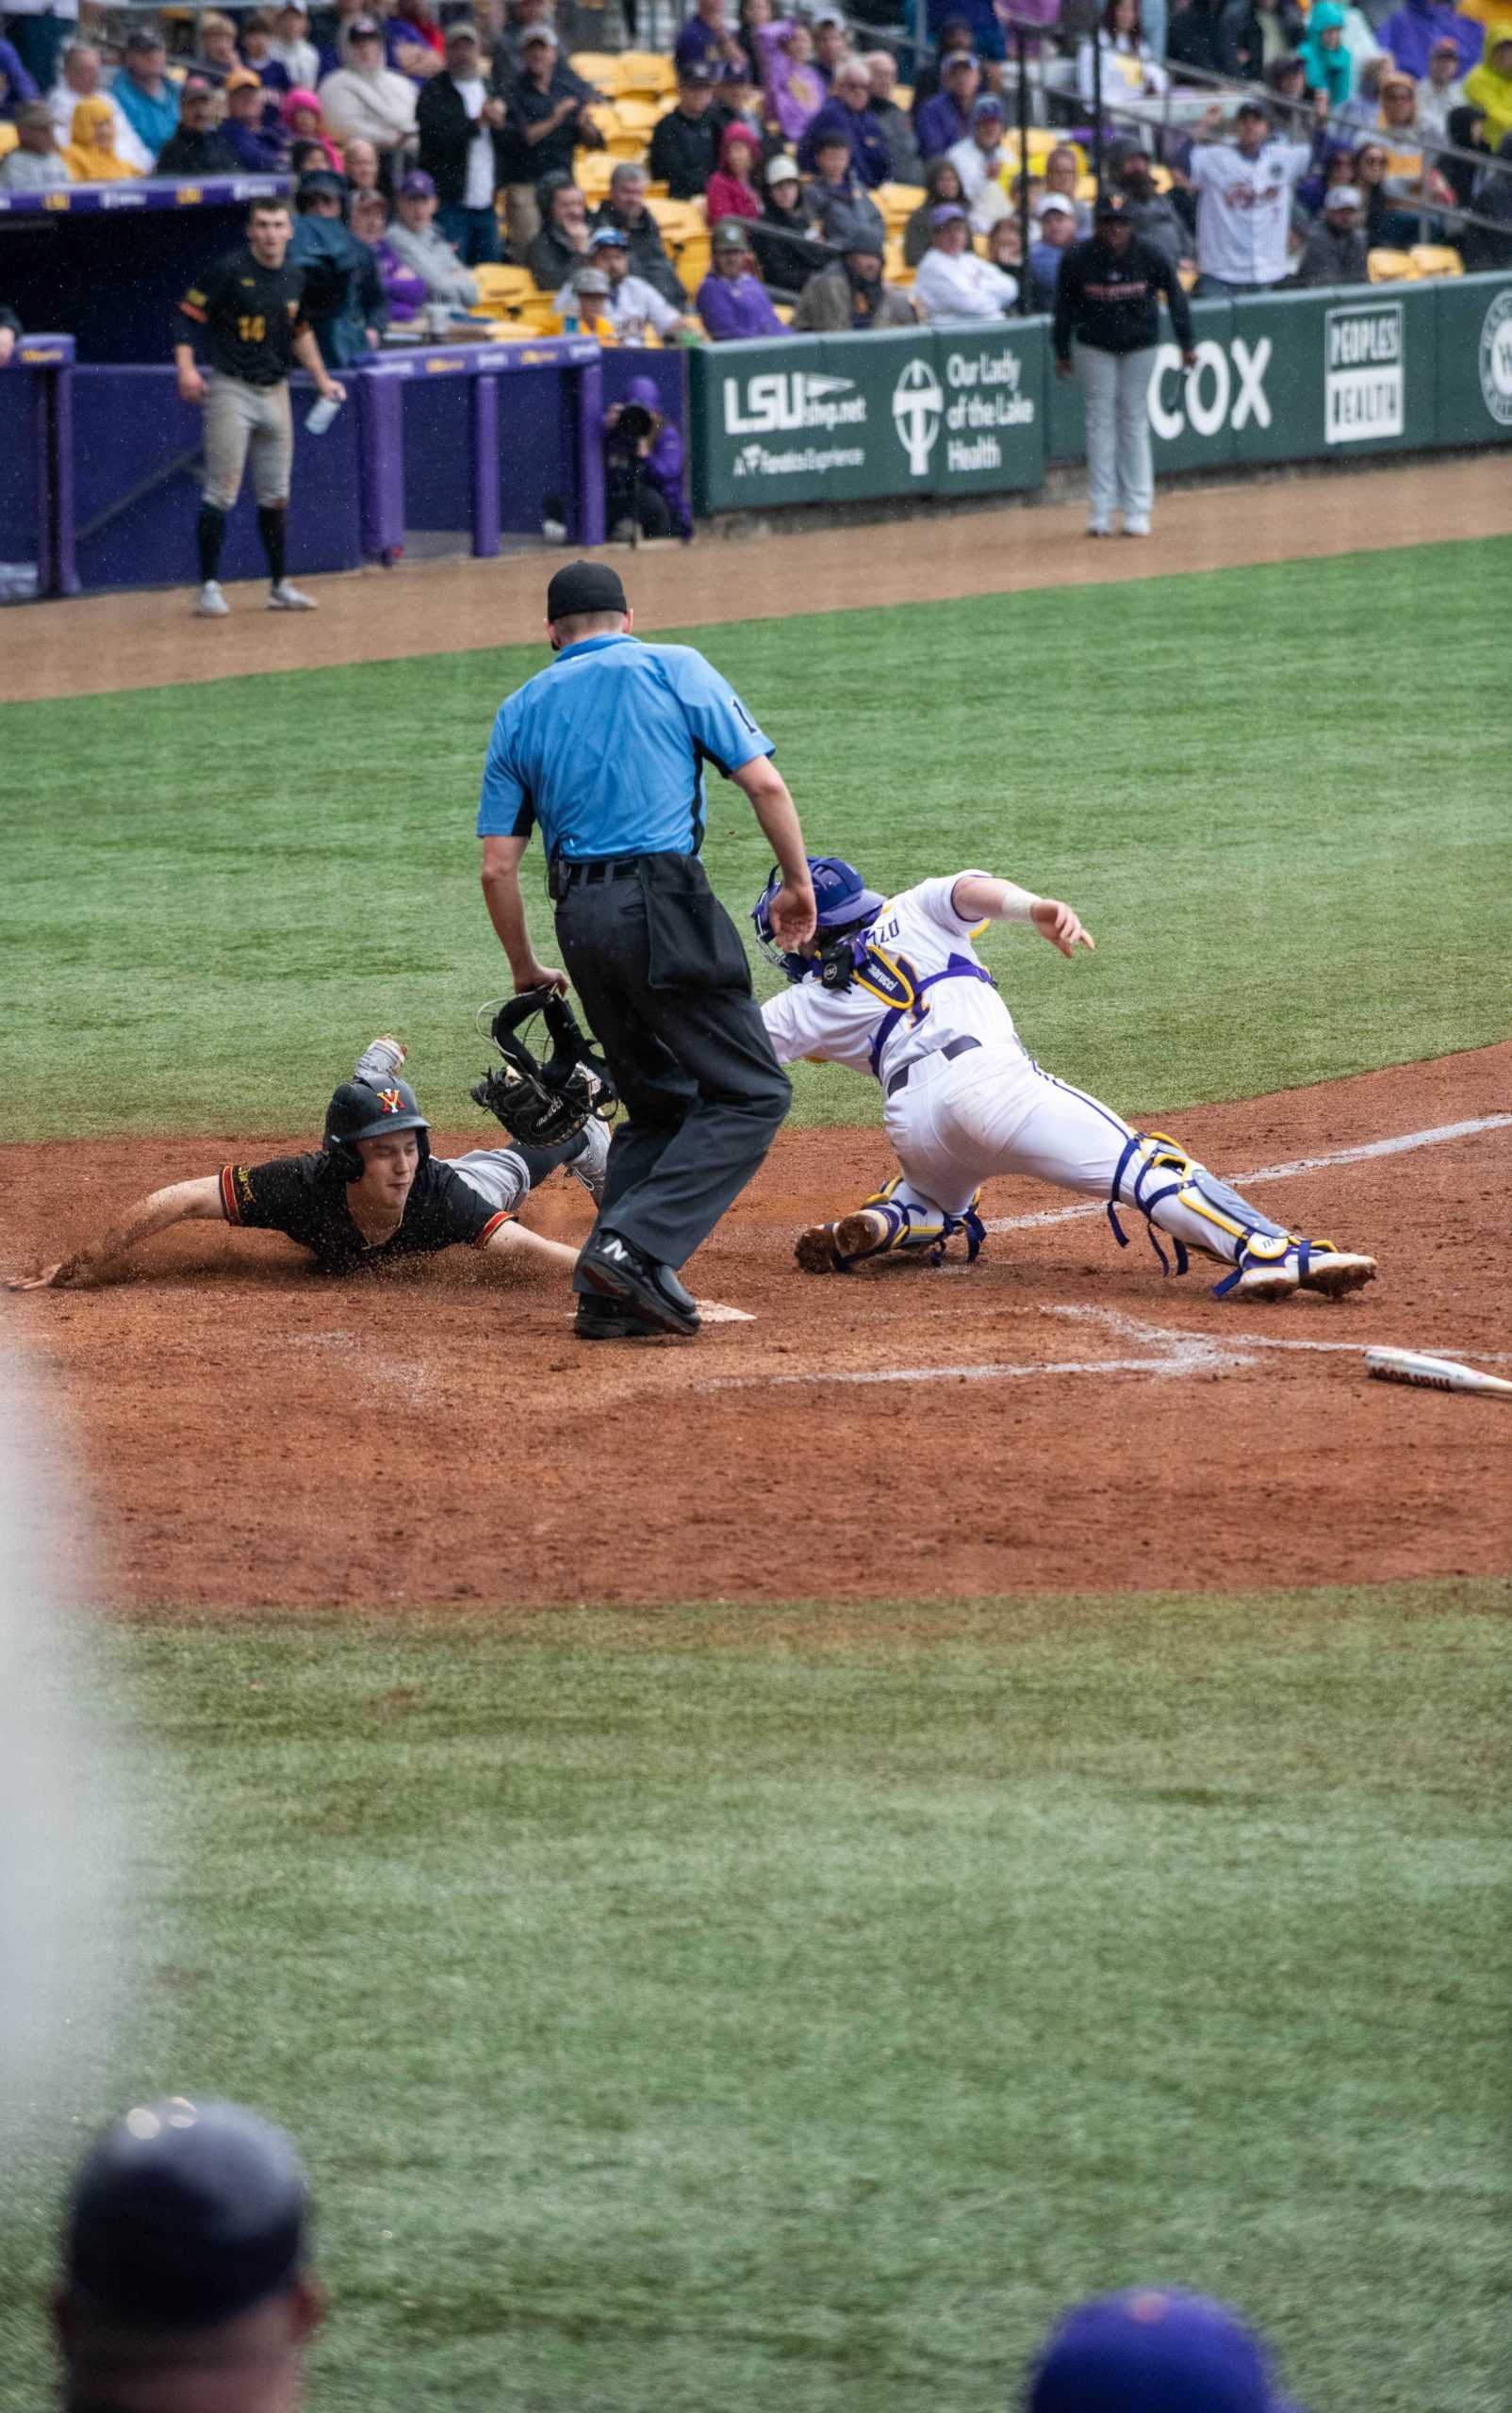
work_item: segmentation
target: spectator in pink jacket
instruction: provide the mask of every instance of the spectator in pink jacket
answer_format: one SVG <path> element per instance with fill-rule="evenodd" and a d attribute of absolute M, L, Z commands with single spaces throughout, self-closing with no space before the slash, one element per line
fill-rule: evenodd
<path fill-rule="evenodd" d="M 795 148 L 812 119 L 828 97 L 827 85 L 813 63 L 813 40 L 807 26 L 785 18 L 755 28 L 769 113 L 779 125 L 785 144 Z"/>
<path fill-rule="evenodd" d="M 288 142 L 303 140 L 319 142 L 332 170 L 338 174 L 344 171 L 341 153 L 324 132 L 320 100 L 314 91 L 294 87 L 285 94 L 279 106 L 279 123 Z"/>
<path fill-rule="evenodd" d="M 728 218 L 757 219 L 763 214 L 761 198 L 752 180 L 759 156 L 759 145 L 750 128 L 739 120 L 726 128 L 721 143 L 718 168 L 710 177 L 706 192 L 707 214 L 710 224 Z"/>

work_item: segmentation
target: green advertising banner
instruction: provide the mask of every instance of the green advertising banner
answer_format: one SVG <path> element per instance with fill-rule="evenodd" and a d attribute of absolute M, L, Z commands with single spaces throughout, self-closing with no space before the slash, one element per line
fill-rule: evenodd
<path fill-rule="evenodd" d="M 902 330 L 706 347 L 691 355 L 696 508 L 700 511 L 760 510 L 815 501 L 1016 490 L 1043 483 L 1044 460 L 1045 323 L 1029 320 L 979 328 Z"/>
<path fill-rule="evenodd" d="M 978 329 L 963 327 L 710 347 L 692 355 L 696 508 L 707 512 L 903 495 L 1009 491 L 1043 484 L 1045 464 L 1085 457 L 1082 381 L 1056 379 L 1044 319 Z M 1490 275 L 1382 287 L 1354 287 L 1200 304 L 1192 308 L 1196 366 L 1189 376 L 1174 341 L 1157 349 L 1148 397 L 1157 474 L 1267 461 L 1346 459 L 1360 453 L 1512 442 L 1512 276 Z"/>
<path fill-rule="evenodd" d="M 1256 407 L 1235 437 L 1239 461 L 1275 461 L 1400 450 L 1433 442 L 1437 288 L 1424 283 L 1383 287 L 1355 287 L 1234 302 L 1234 344 L 1246 350 L 1255 380 Z"/>
<path fill-rule="evenodd" d="M 1512 442 L 1512 278 L 1498 274 L 1446 281 L 1436 287 L 1438 315 L 1436 441 L 1442 445 Z"/>

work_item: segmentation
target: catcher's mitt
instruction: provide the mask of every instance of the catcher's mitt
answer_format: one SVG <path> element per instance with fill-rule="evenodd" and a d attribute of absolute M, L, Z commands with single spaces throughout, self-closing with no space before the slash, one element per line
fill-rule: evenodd
<path fill-rule="evenodd" d="M 543 988 L 524 993 L 501 1006 L 482 1008 L 479 1013 L 504 1059 L 503 1067 L 487 1073 L 469 1092 L 474 1101 L 494 1114 L 513 1139 L 535 1146 L 560 1146 L 579 1134 L 591 1119 L 611 1120 L 618 1101 L 602 1059 L 593 1050 L 568 1003 L 555 991 Z M 551 1056 L 540 1061 L 519 1032 L 538 1015 L 543 1015 L 552 1045 Z"/>

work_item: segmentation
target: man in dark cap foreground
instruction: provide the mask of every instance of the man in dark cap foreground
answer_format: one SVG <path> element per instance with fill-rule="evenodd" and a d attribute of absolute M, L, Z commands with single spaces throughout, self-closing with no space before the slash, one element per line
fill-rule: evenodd
<path fill-rule="evenodd" d="M 75 2176 L 65 2217 L 62 2275 L 54 2305 L 65 2413 L 289 2413 L 300 2398 L 304 2354 L 321 2316 L 322 2294 L 309 2273 L 309 2207 L 306 2175 L 290 2137 L 257 2115 L 234 2104 L 173 2098 L 130 2110 L 94 2143 Z"/>

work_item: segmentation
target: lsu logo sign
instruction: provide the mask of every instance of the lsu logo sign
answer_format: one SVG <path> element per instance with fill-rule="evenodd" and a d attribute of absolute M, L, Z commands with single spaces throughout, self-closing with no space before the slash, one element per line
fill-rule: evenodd
<path fill-rule="evenodd" d="M 760 373 L 746 380 L 727 376 L 723 381 L 724 425 L 726 434 L 767 435 L 811 429 L 831 431 L 844 426 L 864 425 L 867 404 L 850 378 L 797 370 Z"/>
<path fill-rule="evenodd" d="M 1332 446 L 1400 435 L 1405 428 L 1404 312 L 1401 302 L 1359 304 L 1327 311 L 1324 323 L 1325 442 Z"/>
<path fill-rule="evenodd" d="M 1182 356 L 1176 345 L 1165 344 L 1157 351 L 1148 391 L 1148 415 L 1156 436 L 1174 442 L 1188 425 L 1200 436 L 1212 437 L 1227 426 L 1237 432 L 1250 423 L 1269 429 L 1273 417 L 1264 384 L 1273 354 L 1272 339 L 1264 337 L 1253 344 L 1236 337 L 1226 347 L 1209 337 L 1197 345 L 1194 369 L 1182 380 Z"/>

